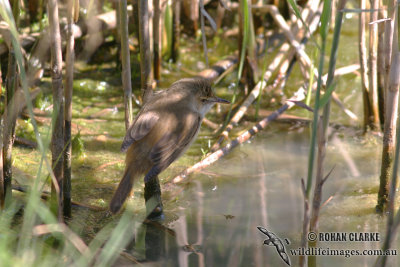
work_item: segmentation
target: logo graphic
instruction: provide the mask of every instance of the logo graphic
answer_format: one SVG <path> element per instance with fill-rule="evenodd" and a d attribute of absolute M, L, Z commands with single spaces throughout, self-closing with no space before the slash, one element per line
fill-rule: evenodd
<path fill-rule="evenodd" d="M 287 265 L 291 266 L 290 258 L 289 257 L 285 249 L 285 247 L 283 243 L 280 238 L 276 236 L 273 232 L 269 231 L 263 227 L 259 226 L 256 227 L 264 234 L 269 238 L 265 240 L 264 240 L 263 244 L 271 246 L 275 246 L 276 249 L 278 253 L 282 259 Z M 285 237 L 285 243 L 290 244 L 289 240 Z"/>

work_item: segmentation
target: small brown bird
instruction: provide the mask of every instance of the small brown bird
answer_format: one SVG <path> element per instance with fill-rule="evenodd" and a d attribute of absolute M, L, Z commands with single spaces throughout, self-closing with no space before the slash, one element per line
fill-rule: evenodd
<path fill-rule="evenodd" d="M 197 77 L 195 78 L 186 78 L 173 83 L 169 89 L 155 93 L 144 105 L 141 109 L 127 132 L 121 147 L 121 151 L 127 151 L 125 172 L 121 181 L 110 203 L 110 209 L 112 213 L 117 213 L 130 193 L 134 183 L 135 179 L 141 175 L 146 174 L 144 180 L 145 184 L 154 179 L 174 161 L 185 152 L 196 138 L 202 121 L 205 115 L 215 103 L 229 103 L 229 101 L 216 97 L 213 93 L 210 82 L 206 78 Z"/>

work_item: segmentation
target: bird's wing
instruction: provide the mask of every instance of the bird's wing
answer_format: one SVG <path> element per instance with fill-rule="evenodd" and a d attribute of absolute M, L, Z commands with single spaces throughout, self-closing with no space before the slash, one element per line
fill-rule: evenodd
<path fill-rule="evenodd" d="M 154 164 L 154 166 L 160 173 L 165 169 L 185 151 L 188 147 L 195 137 L 199 129 L 201 120 L 200 116 L 196 113 L 191 112 L 186 114 L 182 117 L 177 126 L 174 132 L 176 134 L 165 134 L 156 144 L 151 150 L 150 157 Z"/>
<path fill-rule="evenodd" d="M 121 147 L 121 151 L 126 151 L 132 143 L 141 139 L 147 135 L 157 122 L 159 120 L 159 116 L 158 114 L 154 112 L 149 111 L 139 115 L 138 117 L 128 129 Z"/>

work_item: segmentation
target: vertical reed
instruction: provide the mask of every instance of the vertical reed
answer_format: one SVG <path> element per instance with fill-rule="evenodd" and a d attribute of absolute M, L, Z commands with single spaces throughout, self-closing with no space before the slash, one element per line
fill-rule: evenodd
<path fill-rule="evenodd" d="M 172 43 L 171 58 L 173 62 L 177 62 L 179 58 L 180 36 L 180 16 L 181 4 L 181 0 L 172 0 Z"/>
<path fill-rule="evenodd" d="M 369 97 L 369 86 L 368 67 L 367 60 L 366 37 L 366 32 L 365 28 L 366 18 L 366 12 L 360 12 L 359 17 L 359 27 L 358 31 L 359 43 L 358 41 L 359 55 L 360 66 L 361 76 L 361 85 L 363 97 L 363 103 L 364 123 L 363 128 L 364 126 L 364 132 L 365 134 L 370 124 L 371 114 L 371 105 Z M 366 0 L 360 0 L 360 9 L 365 11 L 366 7 Z"/>
<path fill-rule="evenodd" d="M 378 27 L 377 23 L 370 23 L 369 30 L 369 60 L 368 64 L 369 68 L 369 101 L 371 105 L 371 116 L 370 125 L 371 129 L 376 130 L 380 129 L 379 112 L 378 98 L 377 67 L 377 62 L 378 40 Z M 370 17 L 370 22 L 375 22 L 378 18 L 378 11 L 380 4 L 380 0 L 371 0 L 371 7 L 372 9 Z"/>
<path fill-rule="evenodd" d="M 65 86 L 65 114 L 64 123 L 65 131 L 64 140 L 65 144 L 64 157 L 64 168 L 63 195 L 64 201 L 63 214 L 67 217 L 71 217 L 71 177 L 72 173 L 71 166 L 72 159 L 71 158 L 72 154 L 71 135 L 72 107 L 73 81 L 75 54 L 74 46 L 75 44 L 72 27 L 74 22 L 74 18 L 76 17 L 75 10 L 78 10 L 73 6 L 79 4 L 72 0 L 68 0 L 67 5 L 67 39 L 65 73 L 66 71 Z"/>
<path fill-rule="evenodd" d="M 62 61 L 61 40 L 59 24 L 57 0 L 48 0 L 48 12 L 50 29 L 51 53 L 51 73 L 52 81 L 53 103 L 52 141 L 51 145 L 52 157 L 52 166 L 56 179 L 57 185 L 52 184 L 51 199 L 51 208 L 55 215 L 56 214 L 59 221 L 63 221 L 62 213 L 63 209 L 63 160 L 64 138 L 64 92 L 62 82 Z"/>
<path fill-rule="evenodd" d="M 0 121 L 0 209 L 1 211 L 4 207 L 5 203 L 5 189 L 4 184 L 5 186 L 3 171 L 3 151 L 2 147 L 3 141 L 2 143 L 3 137 L 3 125 Z M 2 74 L 1 69 L 1 62 L 0 65 L 0 87 L 1 93 L 3 90 Z"/>
<path fill-rule="evenodd" d="M 333 37 L 330 57 L 329 59 L 328 76 L 326 86 L 327 89 L 320 102 L 322 107 L 324 108 L 322 118 L 319 123 L 318 142 L 317 170 L 315 182 L 314 193 L 312 204 L 312 211 L 310 221 L 310 231 L 318 232 L 318 227 L 319 215 L 322 198 L 322 188 L 329 176 L 330 172 L 326 175 L 324 173 L 324 163 L 326 152 L 328 134 L 328 127 L 330 115 L 330 101 L 334 86 L 333 81 L 337 58 L 338 48 L 340 39 L 340 35 L 343 18 L 343 12 L 341 12 L 345 5 L 347 0 L 340 0 L 337 4 L 337 12 L 335 20 L 334 32 Z"/>
<path fill-rule="evenodd" d="M 391 24 L 391 29 L 385 31 L 385 40 L 394 40 L 390 48 L 391 49 L 390 58 L 384 58 L 390 61 L 387 78 L 385 92 L 386 97 L 385 106 L 385 121 L 384 125 L 381 169 L 379 190 L 378 195 L 378 202 L 376 208 L 377 211 L 381 213 L 387 209 L 389 190 L 390 177 L 391 175 L 394 162 L 396 122 L 398 113 L 398 98 L 399 94 L 398 87 L 398 80 L 399 72 L 397 58 L 397 41 L 395 37 L 396 35 L 394 29 L 394 22 L 387 21 L 386 23 Z M 391 0 L 388 4 L 388 16 L 394 21 L 395 17 L 395 1 Z M 393 37 L 386 36 L 386 33 L 391 34 Z"/>
<path fill-rule="evenodd" d="M 154 49 L 153 60 L 153 65 L 154 79 L 159 82 L 161 75 L 161 63 L 162 59 L 161 54 L 162 29 L 161 10 L 161 1 L 159 0 L 153 0 L 154 11 L 153 24 Z"/>
<path fill-rule="evenodd" d="M 316 225 L 315 214 L 315 207 L 318 200 L 318 194 L 314 197 L 312 213 L 314 214 L 314 217 L 310 217 L 309 202 L 310 204 L 310 196 L 312 187 L 315 153 L 317 142 L 317 135 L 318 125 L 322 130 L 322 124 L 319 123 L 320 97 L 321 93 L 322 79 L 327 37 L 331 12 L 331 1 L 329 0 L 323 2 L 323 9 L 321 17 L 321 24 L 319 32 L 321 39 L 320 57 L 319 61 L 318 70 L 317 85 L 315 99 L 313 119 L 309 155 L 307 181 L 305 185 L 303 183 L 303 189 L 305 197 L 304 209 L 303 232 L 301 246 L 305 248 L 307 247 L 307 241 L 306 237 L 310 229 L 311 225 Z M 306 262 L 306 258 L 302 256 L 299 263 L 300 266 L 305 266 Z M 320 143 L 324 143 L 325 141 L 323 136 L 320 136 Z M 321 181 L 316 181 L 316 183 L 322 184 Z M 315 220 L 311 223 L 310 218 Z M 320 154 L 324 152 L 325 151 L 321 151 Z M 312 259 L 313 262 L 316 259 Z M 320 161 L 322 162 L 320 157 Z"/>
<path fill-rule="evenodd" d="M 205 26 L 205 21 L 203 12 L 200 12 L 201 31 L 203 33 L 201 34 L 202 38 L 203 50 L 206 66 L 207 69 L 209 67 L 208 52 L 206 39 Z M 200 0 L 199 3 L 201 11 L 202 10 L 204 9 L 204 0 Z"/>
<path fill-rule="evenodd" d="M 125 125 L 125 128 L 128 129 L 133 119 L 132 114 L 132 96 L 131 73 L 130 59 L 129 42 L 128 20 L 127 9 L 127 0 L 121 0 L 118 4 L 119 11 L 120 15 L 120 23 L 119 21 L 120 28 L 119 32 L 120 32 L 121 39 L 122 73 L 122 81 L 124 96 Z"/>
<path fill-rule="evenodd" d="M 396 114 L 390 116 L 397 118 L 397 125 L 394 130 L 396 131 L 396 143 L 389 144 L 395 146 L 394 150 L 393 163 L 392 161 L 393 169 L 391 175 L 392 178 L 390 182 L 381 180 L 381 187 L 388 191 L 387 216 L 387 225 L 386 234 L 382 249 L 384 251 L 390 249 L 396 237 L 400 223 L 400 208 L 397 209 L 397 215 L 395 209 L 396 192 L 398 185 L 398 175 L 400 146 L 400 121 L 398 117 L 398 98 L 400 82 L 400 50 L 398 37 L 400 29 L 399 18 L 399 6 L 396 6 L 396 0 L 390 0 L 388 3 L 388 17 L 392 19 L 386 22 L 385 29 L 385 38 L 394 40 L 390 47 L 391 62 L 387 64 L 389 67 L 389 74 L 387 82 L 388 87 L 386 88 L 387 98 L 387 103 L 395 101 L 396 107 L 386 107 Z M 375 264 L 376 267 L 383 267 L 388 265 L 387 261 L 389 257 L 383 256 L 379 256 Z M 393 96 L 397 96 L 395 100 L 388 99 Z M 392 36 L 386 36 L 386 33 L 392 33 Z M 387 122 L 385 118 L 385 127 Z M 378 200 L 382 197 L 378 196 Z M 389 124 L 395 123 L 394 121 Z M 388 134 L 392 134 L 389 131 Z"/>
<path fill-rule="evenodd" d="M 19 82 L 16 59 L 13 45 L 10 45 L 9 49 L 8 64 L 7 75 L 5 108 L 4 117 L 5 118 L 3 122 L 4 124 L 2 144 L 3 170 L 4 188 L 5 198 L 4 200 L 6 205 L 10 201 L 12 194 L 11 184 L 12 182 L 12 149 L 15 137 L 15 126 L 17 117 L 14 111 L 15 104 L 14 94 L 18 88 Z M 13 14 L 16 22 L 16 26 L 18 27 L 20 7 L 20 2 L 15 0 L 11 1 Z"/>
<path fill-rule="evenodd" d="M 151 65 L 150 41 L 149 36 L 149 19 L 148 0 L 139 0 L 139 33 L 140 55 L 141 81 L 141 87 L 143 91 L 142 96 L 143 94 L 143 102 L 146 102 L 148 98 L 152 95 Z"/>
<path fill-rule="evenodd" d="M 225 127 L 229 122 L 232 111 L 233 105 L 234 105 L 236 101 L 239 82 L 242 76 L 245 61 L 246 55 L 246 50 L 248 42 L 249 36 L 249 21 L 250 17 L 249 14 L 250 6 L 251 4 L 249 0 L 240 0 L 240 14 L 242 14 L 242 18 L 240 26 L 242 29 L 243 35 L 241 41 L 240 43 L 239 41 L 240 53 L 240 58 L 237 77 L 233 95 L 232 98 L 229 110 L 224 123 Z"/>

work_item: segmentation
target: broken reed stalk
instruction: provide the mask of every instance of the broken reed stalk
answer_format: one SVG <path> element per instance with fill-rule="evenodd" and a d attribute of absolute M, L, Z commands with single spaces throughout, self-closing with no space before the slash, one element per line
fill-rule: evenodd
<path fill-rule="evenodd" d="M 141 82 L 141 88 L 143 91 L 142 95 L 143 97 L 143 103 L 145 103 L 152 94 L 151 64 L 150 42 L 149 35 L 149 19 L 148 0 L 139 0 L 139 34 L 140 56 L 140 60 Z"/>
<path fill-rule="evenodd" d="M 285 102 L 281 107 L 269 116 L 264 118 L 257 123 L 250 129 L 243 133 L 224 147 L 216 151 L 197 163 L 183 171 L 179 175 L 172 179 L 171 183 L 175 184 L 181 182 L 186 179 L 188 175 L 192 173 L 200 170 L 212 164 L 222 157 L 230 152 L 237 146 L 245 142 L 262 130 L 272 121 L 276 119 L 280 115 L 287 110 L 293 107 L 297 101 L 301 101 L 305 98 L 303 89 L 299 89 L 294 95 L 294 96 L 287 100 Z"/>
<path fill-rule="evenodd" d="M 133 118 L 132 113 L 132 96 L 131 73 L 130 59 L 129 42 L 128 20 L 127 7 L 127 0 L 121 0 L 118 2 L 118 6 L 120 17 L 120 27 L 119 31 L 121 39 L 122 73 L 122 81 L 124 96 L 125 125 L 126 131 L 132 122 Z M 141 55 L 144 50 L 140 50 Z M 141 88 L 147 88 L 143 87 L 143 83 Z"/>
<path fill-rule="evenodd" d="M 359 27 L 358 32 L 359 42 L 358 42 L 361 77 L 361 85 L 363 96 L 363 103 L 364 123 L 363 128 L 364 126 L 364 133 L 366 132 L 369 125 L 370 118 L 371 114 L 371 105 L 369 99 L 369 85 L 368 68 L 367 59 L 366 36 L 365 26 L 366 20 L 366 12 L 360 12 L 359 17 Z M 360 0 L 360 9 L 365 10 L 366 8 L 366 0 Z"/>
<path fill-rule="evenodd" d="M 359 64 L 353 64 L 351 65 L 350 65 L 338 68 L 334 70 L 334 77 L 340 76 L 352 73 L 354 73 L 361 68 Z M 327 85 L 328 73 L 326 74 L 324 74 L 322 78 L 323 84 L 326 87 L 330 87 Z M 316 81 L 313 85 L 313 87 L 316 87 Z"/>
<path fill-rule="evenodd" d="M 221 60 L 216 63 L 211 67 L 202 71 L 196 75 L 209 79 L 214 82 L 214 83 L 219 80 L 221 76 L 222 76 L 228 71 L 232 70 L 232 67 L 236 66 L 236 65 L 238 61 L 236 54 L 235 56 L 229 56 L 226 58 Z"/>
<path fill-rule="evenodd" d="M 64 156 L 64 163 L 63 198 L 64 203 L 63 212 L 64 216 L 71 217 L 71 177 L 72 173 L 71 168 L 71 158 L 72 154 L 71 135 L 72 107 L 73 81 L 74 62 L 75 58 L 74 45 L 74 39 L 72 27 L 74 21 L 75 13 L 74 15 L 75 7 L 74 9 L 75 0 L 68 0 L 67 5 L 67 37 L 66 60 L 65 67 L 66 65 L 65 92 L 65 111 L 64 124 L 65 130 L 64 141 L 65 145 Z"/>
<path fill-rule="evenodd" d="M 382 213 L 386 211 L 388 202 L 390 178 L 394 162 L 395 144 L 396 120 L 397 122 L 398 110 L 399 82 L 400 76 L 400 62 L 398 56 L 398 48 L 397 31 L 393 29 L 391 32 L 393 36 L 392 38 L 393 42 L 391 48 L 392 49 L 390 62 L 391 62 L 386 84 L 385 92 L 386 98 L 384 128 L 383 136 L 382 159 L 381 166 L 380 183 L 378 195 L 378 202 L 376 208 L 377 212 Z M 395 20 L 395 15 L 394 11 L 395 0 L 391 0 L 389 3 L 388 14 L 393 21 Z M 390 23 L 388 20 L 386 23 Z"/>
<path fill-rule="evenodd" d="M 271 6 L 267 5 L 265 7 L 274 20 L 283 32 L 287 39 L 290 44 L 294 47 L 297 57 L 302 65 L 303 70 L 310 69 L 312 65 L 309 56 L 305 53 L 304 48 L 294 37 L 292 33 L 289 29 L 288 25 L 284 19 L 275 6 Z M 345 108 L 343 104 L 338 97 L 334 91 L 331 97 L 334 101 L 345 113 L 347 115 L 353 120 L 357 120 L 357 116 L 349 110 Z M 315 77 L 319 76 L 317 69 L 314 69 L 314 73 Z M 308 73 L 304 72 L 306 75 L 307 80 Z"/>
<path fill-rule="evenodd" d="M 345 107 L 341 100 L 340 100 L 337 95 L 333 90 L 331 97 L 334 102 L 348 117 L 354 121 L 358 121 L 358 117 L 352 111 Z M 350 65 L 345 67 L 336 69 L 335 72 L 335 76 L 338 76 L 350 73 L 356 71 L 359 67 L 359 65 L 353 64 L 355 65 Z M 323 87 L 327 88 L 326 83 L 327 78 L 327 74 L 326 74 L 322 77 L 323 81 Z M 317 83 L 315 81 L 311 88 L 316 88 Z"/>
<path fill-rule="evenodd" d="M 281 29 L 287 40 L 295 49 L 297 58 L 302 65 L 307 67 L 311 66 L 311 61 L 307 54 L 305 52 L 302 45 L 301 44 L 295 37 L 291 30 L 289 25 L 287 24 L 285 20 L 276 7 L 272 5 L 269 5 L 264 7 L 268 8 L 268 13 L 273 17 L 274 21 L 279 27 Z"/>
<path fill-rule="evenodd" d="M 228 138 L 230 132 L 233 128 L 242 118 L 247 111 L 249 106 L 258 98 L 261 93 L 266 87 L 270 80 L 275 70 L 280 66 L 280 73 L 285 73 L 289 65 L 289 62 L 293 57 L 295 53 L 294 51 L 288 43 L 284 43 L 275 57 L 268 67 L 266 71 L 263 75 L 264 81 L 259 81 L 256 85 L 250 92 L 240 107 L 232 117 L 229 123 L 223 131 L 217 140 L 211 148 L 211 153 L 219 149 L 223 141 Z M 317 12 L 319 4 L 319 1 L 314 0 L 309 2 L 309 8 L 304 8 L 302 14 L 304 16 L 304 20 L 310 22 L 310 27 L 311 31 L 316 30 L 316 26 L 318 25 L 319 19 Z M 302 39 L 301 34 L 302 32 L 298 30 L 297 23 L 293 30 L 294 34 L 297 35 L 298 40 Z"/>
<path fill-rule="evenodd" d="M 378 39 L 378 27 L 377 23 L 370 23 L 369 28 L 369 59 L 368 63 L 369 69 L 369 98 L 371 113 L 369 125 L 373 130 L 377 130 L 380 128 L 379 113 L 378 99 L 377 66 L 377 61 Z M 378 11 L 380 3 L 380 0 L 371 0 L 371 7 L 374 11 L 371 11 L 370 22 L 375 22 L 378 18 Z"/>
<path fill-rule="evenodd" d="M 52 140 L 51 144 L 52 158 L 52 167 L 58 184 L 59 190 L 56 190 L 56 186 L 52 183 L 51 209 L 57 217 L 59 221 L 63 221 L 62 210 L 63 212 L 63 160 L 64 138 L 64 93 L 62 81 L 62 61 L 61 40 L 58 15 L 58 5 L 56 0 L 48 0 L 48 11 L 50 31 L 51 49 L 51 70 L 53 99 L 53 107 Z"/>

